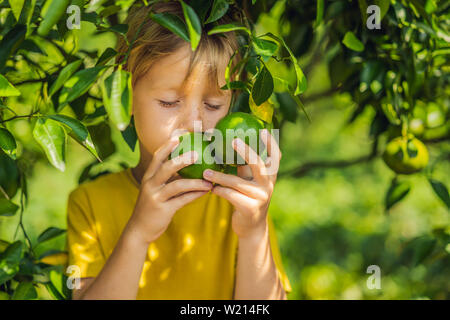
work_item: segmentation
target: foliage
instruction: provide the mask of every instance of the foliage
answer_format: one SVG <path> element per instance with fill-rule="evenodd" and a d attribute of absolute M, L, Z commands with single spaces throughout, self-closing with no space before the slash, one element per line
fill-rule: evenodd
<path fill-rule="evenodd" d="M 366 23 L 370 15 L 367 11 L 368 1 L 325 0 L 255 1 L 214 0 L 210 1 L 182 1 L 184 20 L 169 14 L 157 14 L 149 11 L 148 17 L 180 36 L 195 50 L 203 34 L 237 32 L 239 39 L 242 62 L 226 71 L 227 84 L 221 89 L 232 90 L 234 95 L 232 111 L 251 112 L 283 133 L 290 123 L 300 123 L 302 114 L 313 123 L 320 122 L 312 106 L 318 99 L 337 94 L 348 97 L 356 106 L 345 126 L 350 127 L 371 113 L 368 134 L 372 142 L 369 153 L 356 158 L 337 160 L 323 160 L 300 164 L 296 161 L 279 173 L 281 178 L 301 178 L 316 168 L 344 168 L 381 159 L 382 151 L 388 142 L 400 136 L 422 141 L 427 147 L 445 145 L 450 137 L 449 62 L 448 1 L 427 0 L 403 1 L 373 0 L 381 9 L 381 29 L 368 29 Z M 156 1 L 136 0 L 113 1 L 55 0 L 0 0 L 0 215 L 10 217 L 18 214 L 23 239 L 10 243 L 0 239 L 0 290 L 13 299 L 39 299 L 36 289 L 43 285 L 56 300 L 70 298 L 63 269 L 65 253 L 51 249 L 36 257 L 36 246 L 62 234 L 64 230 L 52 227 L 42 232 L 33 244 L 26 232 L 22 219 L 24 210 L 28 203 L 27 180 L 32 177 L 36 163 L 44 159 L 60 171 L 67 170 L 66 147 L 73 140 L 94 156 L 93 162 L 86 165 L 79 180 L 93 179 L 103 173 L 94 169 L 113 156 L 117 150 L 111 138 L 111 130 L 118 130 L 129 148 L 134 152 L 137 139 L 131 114 L 132 97 L 130 73 L 122 69 L 130 52 L 120 58 L 112 45 L 91 50 L 82 45 L 87 36 L 82 29 L 69 29 L 65 22 L 73 16 L 65 9 L 71 4 L 80 6 L 82 26 L 95 26 L 95 35 L 124 37 L 129 27 L 123 23 L 131 5 L 149 5 Z M 413 176 L 425 175 L 430 189 L 444 206 L 449 207 L 448 188 L 435 173 L 449 158 L 448 150 L 430 153 L 430 160 L 424 170 L 411 176 L 397 172 L 387 185 L 383 206 L 388 213 L 414 191 Z M 401 256 L 416 266 L 430 258 L 437 260 L 437 269 L 448 264 L 448 227 L 418 238 L 406 244 Z M 318 269 L 306 270 L 301 285 L 306 293 L 300 297 L 328 297 L 312 284 L 325 275 L 340 275 L 333 266 L 325 265 Z M 314 91 L 307 81 L 312 70 L 320 64 L 326 64 L 331 85 L 323 92 Z M 319 230 L 316 236 L 332 243 L 343 231 L 336 225 L 330 230 Z M 224 25 L 217 22 L 230 9 L 238 10 L 236 22 Z M 291 235 L 293 244 L 302 243 L 308 230 L 298 230 Z M 384 250 L 371 244 L 388 239 L 386 234 L 368 239 L 370 250 Z M 30 143 L 19 129 L 24 119 L 35 142 Z M 304 249 L 306 265 L 316 262 L 317 256 Z M 417 153 L 413 143 L 406 143 L 406 152 L 412 159 Z M 367 244 L 355 241 L 349 245 L 353 251 Z M 295 245 L 288 246 L 287 254 L 294 257 Z M 317 245 L 317 252 L 331 250 Z M 131 47 L 134 41 L 126 40 Z M 19 196 L 20 203 L 13 201 Z M 387 255 L 396 255 L 390 250 Z"/>

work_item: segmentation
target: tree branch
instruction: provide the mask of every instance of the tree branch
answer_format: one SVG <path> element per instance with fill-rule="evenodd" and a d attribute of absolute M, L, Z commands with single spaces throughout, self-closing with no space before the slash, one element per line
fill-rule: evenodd
<path fill-rule="evenodd" d="M 307 162 L 295 168 L 278 174 L 278 178 L 292 177 L 297 178 L 304 176 L 314 169 L 342 168 L 348 167 L 354 165 L 370 161 L 379 156 L 378 147 L 378 140 L 376 139 L 372 148 L 371 152 L 367 155 L 361 156 L 354 159 L 346 160 L 327 161 L 321 160 L 317 161 Z"/>
<path fill-rule="evenodd" d="M 30 114 L 26 115 L 22 115 L 14 116 L 10 118 L 3 120 L 0 121 L 0 123 L 4 123 L 10 121 L 20 118 L 29 118 L 35 116 L 33 115 L 39 112 L 37 109 L 36 111 L 35 111 Z"/>

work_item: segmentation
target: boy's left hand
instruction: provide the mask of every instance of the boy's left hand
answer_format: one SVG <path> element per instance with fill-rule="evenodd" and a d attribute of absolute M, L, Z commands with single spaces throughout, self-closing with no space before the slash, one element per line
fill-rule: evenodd
<path fill-rule="evenodd" d="M 209 170 L 204 170 L 204 178 L 217 184 L 212 190 L 213 193 L 226 199 L 234 206 L 235 210 L 232 219 L 232 228 L 239 238 L 256 237 L 264 236 L 267 226 L 267 214 L 270 201 L 277 177 L 281 155 L 279 147 L 274 137 L 265 129 L 261 131 L 261 138 L 267 148 L 268 156 L 265 163 L 257 153 L 240 139 L 233 140 L 233 147 L 236 151 L 245 161 L 249 165 L 238 167 L 238 176 L 222 173 L 217 171 Z M 245 178 L 245 171 L 250 167 L 252 175 L 251 180 Z"/>

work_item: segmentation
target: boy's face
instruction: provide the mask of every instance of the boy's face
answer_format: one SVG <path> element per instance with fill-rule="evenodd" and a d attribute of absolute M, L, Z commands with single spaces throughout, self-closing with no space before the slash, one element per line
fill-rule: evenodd
<path fill-rule="evenodd" d="M 209 84 L 208 67 L 200 62 L 192 71 L 189 77 L 185 80 L 188 71 L 190 59 L 190 46 L 186 45 L 172 54 L 158 60 L 149 70 L 146 74 L 137 81 L 133 89 L 133 112 L 136 129 L 141 147 L 145 148 L 144 152 L 152 154 L 164 143 L 170 138 L 173 131 L 179 129 L 184 129 L 190 131 L 201 131 L 198 127 L 194 127 L 194 121 L 201 124 L 202 131 L 214 128 L 217 122 L 227 114 L 231 100 L 231 94 L 229 90 L 222 90 L 222 95 L 215 93 Z M 218 70 L 219 86 L 225 85 L 225 66 L 221 66 Z"/>

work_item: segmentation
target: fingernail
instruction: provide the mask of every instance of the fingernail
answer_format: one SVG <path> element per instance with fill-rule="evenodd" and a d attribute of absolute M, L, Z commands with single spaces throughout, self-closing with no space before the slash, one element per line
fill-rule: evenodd
<path fill-rule="evenodd" d="M 242 142 L 241 141 L 238 137 L 237 139 L 234 139 L 233 142 L 234 146 L 236 147 L 240 146 Z"/>
<path fill-rule="evenodd" d="M 191 158 L 193 162 L 197 161 L 198 157 L 198 153 L 195 151 L 191 151 Z"/>
<path fill-rule="evenodd" d="M 208 169 L 203 172 L 203 173 L 205 177 L 211 177 L 213 176 L 213 172 L 210 170 Z"/>

